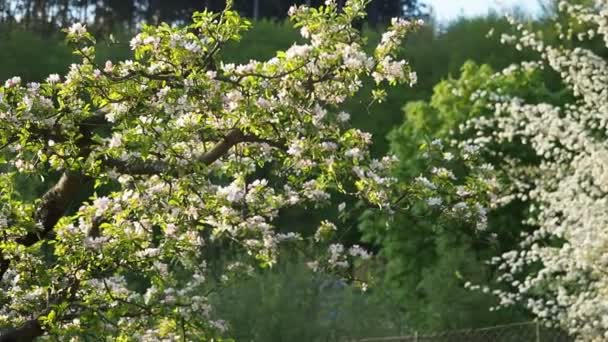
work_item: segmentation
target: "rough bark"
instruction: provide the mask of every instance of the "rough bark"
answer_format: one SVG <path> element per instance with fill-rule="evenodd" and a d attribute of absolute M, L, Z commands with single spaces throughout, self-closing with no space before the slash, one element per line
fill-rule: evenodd
<path fill-rule="evenodd" d="M 21 326 L 17 328 L 13 328 L 0 332 L 0 342 L 29 342 L 33 341 L 38 337 L 42 336 L 44 332 L 38 320 L 34 319 L 27 322 Z"/>
<path fill-rule="evenodd" d="M 44 194 L 39 207 L 35 215 L 35 221 L 41 223 L 42 230 L 38 232 L 31 232 L 16 241 L 24 246 L 29 246 L 46 237 L 52 230 L 61 217 L 63 217 L 70 204 L 74 201 L 74 197 L 79 193 L 83 186 L 87 183 L 87 179 L 79 173 L 67 171 L 63 174 L 57 184 Z"/>
<path fill-rule="evenodd" d="M 198 158 L 198 162 L 206 165 L 210 165 L 224 155 L 234 146 L 240 143 L 249 142 L 266 143 L 276 148 L 283 150 L 287 149 L 283 141 L 274 141 L 257 137 L 252 135 L 245 134 L 240 129 L 232 129 L 210 150 L 206 153 Z M 147 162 L 143 161 L 125 161 L 112 159 L 104 160 L 104 165 L 111 168 L 115 168 L 119 172 L 134 175 L 146 175 L 173 174 L 177 170 L 172 170 L 167 164 L 162 161 Z"/>
<path fill-rule="evenodd" d="M 87 178 L 78 173 L 69 171 L 64 173 L 56 184 L 43 195 L 40 203 L 38 209 L 35 214 L 35 221 L 40 223 L 41 229 L 37 231 L 33 231 L 16 240 L 16 242 L 25 246 L 30 246 L 47 237 L 61 217 L 63 217 L 70 204 L 86 182 Z M 0 255 L 0 279 L 7 270 L 10 262 Z"/>

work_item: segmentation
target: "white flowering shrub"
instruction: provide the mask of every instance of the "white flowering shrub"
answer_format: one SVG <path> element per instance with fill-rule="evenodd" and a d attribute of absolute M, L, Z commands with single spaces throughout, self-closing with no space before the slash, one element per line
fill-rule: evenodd
<path fill-rule="evenodd" d="M 562 327 L 582 341 L 605 341 L 608 337 L 608 244 L 606 206 L 608 187 L 607 105 L 608 67 L 606 60 L 590 47 L 599 45 L 603 48 L 608 45 L 608 3 L 604 1 L 590 1 L 582 5 L 562 1 L 559 5 L 563 20 L 555 28 L 562 33 L 555 45 L 546 43 L 541 33 L 535 33 L 517 24 L 517 34 L 503 37 L 504 42 L 513 44 L 518 49 L 529 49 L 537 51 L 540 59 L 508 68 L 503 73 L 508 74 L 543 68 L 556 72 L 570 93 L 554 103 L 526 103 L 524 99 L 496 91 L 480 94 L 489 99 L 495 115 L 472 120 L 467 126 L 480 134 L 469 141 L 494 146 L 517 145 L 534 156 L 525 160 L 512 154 L 496 154 L 503 159 L 500 167 L 507 181 L 504 195 L 497 203 L 507 203 L 516 199 L 530 202 L 529 225 L 535 228 L 523 233 L 519 249 L 507 252 L 493 260 L 501 272 L 500 280 L 507 289 L 496 290 L 502 306 L 522 304 L 548 325 Z"/>

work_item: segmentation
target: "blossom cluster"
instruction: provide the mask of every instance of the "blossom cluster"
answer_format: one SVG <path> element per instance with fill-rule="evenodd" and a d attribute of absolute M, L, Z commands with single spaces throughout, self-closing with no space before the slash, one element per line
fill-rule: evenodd
<path fill-rule="evenodd" d="M 409 184 L 406 191 L 411 195 L 407 197 L 411 204 L 421 208 L 422 212 L 430 212 L 441 220 L 456 221 L 467 221 L 475 226 L 478 233 L 487 230 L 488 220 L 487 216 L 489 208 L 495 201 L 499 186 L 493 167 L 481 159 L 479 146 L 472 144 L 466 144 L 462 146 L 436 139 L 422 146 L 422 155 L 425 159 L 427 171 L 415 178 L 413 183 Z M 457 168 L 467 170 L 455 172 Z"/>

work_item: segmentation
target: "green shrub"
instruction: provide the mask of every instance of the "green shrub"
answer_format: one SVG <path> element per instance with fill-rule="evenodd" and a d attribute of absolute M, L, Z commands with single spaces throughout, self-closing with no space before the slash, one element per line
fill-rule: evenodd
<path fill-rule="evenodd" d="M 312 272 L 303 263 L 292 262 L 282 264 L 271 270 L 259 273 L 233 287 L 223 289 L 215 297 L 220 317 L 227 319 L 237 341 L 284 342 L 350 341 L 366 337 L 388 336 L 403 333 L 405 329 L 403 318 L 400 314 L 397 306 L 389 302 L 383 294 L 381 288 L 375 288 L 366 293 L 332 276 Z"/>

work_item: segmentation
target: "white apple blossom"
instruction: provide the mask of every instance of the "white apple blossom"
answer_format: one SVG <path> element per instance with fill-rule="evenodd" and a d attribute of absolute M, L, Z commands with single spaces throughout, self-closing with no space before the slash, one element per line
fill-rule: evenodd
<path fill-rule="evenodd" d="M 17 76 L 16 76 L 9 79 L 5 82 L 5 88 L 10 88 L 15 87 L 21 84 L 21 78 Z"/>
<path fill-rule="evenodd" d="M 444 202 L 443 201 L 441 198 L 437 197 L 432 197 L 428 198 L 427 202 L 429 206 L 442 206 L 440 205 Z"/>
<path fill-rule="evenodd" d="M 338 120 L 341 122 L 348 122 L 350 119 L 350 114 L 346 112 L 343 111 L 338 114 Z"/>
<path fill-rule="evenodd" d="M 425 177 L 424 176 L 420 176 L 416 178 L 416 181 L 423 185 L 424 186 L 432 190 L 438 189 L 436 188 L 438 187 Z"/>
<path fill-rule="evenodd" d="M 77 22 L 78 23 L 75 23 L 68 28 L 68 33 L 77 37 L 83 36 L 87 32 L 86 27 L 87 26 Z"/>
<path fill-rule="evenodd" d="M 49 75 L 46 81 L 51 84 L 54 84 L 60 82 L 60 76 L 57 74 L 53 74 Z"/>
<path fill-rule="evenodd" d="M 111 148 L 117 148 L 121 146 L 123 141 L 122 140 L 122 134 L 118 133 L 116 133 L 112 135 L 112 136 L 109 140 L 108 147 Z"/>
<path fill-rule="evenodd" d="M 144 44 L 144 39 L 142 35 L 143 34 L 138 34 L 130 40 L 130 43 L 129 43 L 132 50 L 134 50 L 138 48 L 140 46 Z"/>
<path fill-rule="evenodd" d="M 114 68 L 112 61 L 107 60 L 109 61 L 106 61 L 104 66 L 104 70 L 106 73 L 110 73 L 113 72 Z"/>

